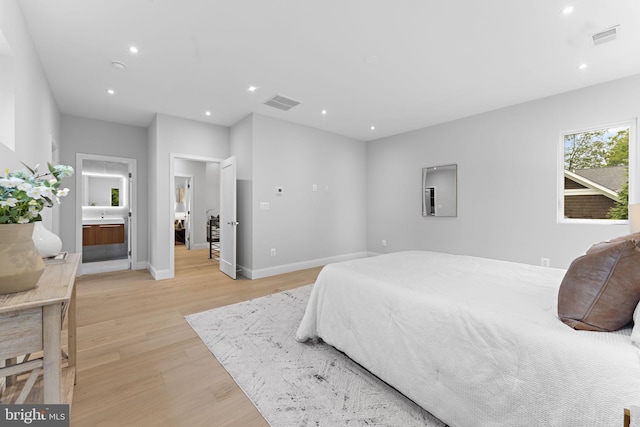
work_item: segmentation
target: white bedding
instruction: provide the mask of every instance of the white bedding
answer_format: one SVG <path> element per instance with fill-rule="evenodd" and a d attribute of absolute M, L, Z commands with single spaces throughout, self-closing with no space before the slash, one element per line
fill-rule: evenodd
<path fill-rule="evenodd" d="M 613 333 L 575 331 L 557 319 L 555 301 L 564 270 L 472 257 L 429 252 L 409 251 L 328 265 L 320 273 L 296 336 L 300 342 L 318 337 L 340 350 L 452 427 L 506 426 L 621 427 L 623 419 L 623 407 L 640 404 L 640 350 L 629 342 L 630 328 Z"/>

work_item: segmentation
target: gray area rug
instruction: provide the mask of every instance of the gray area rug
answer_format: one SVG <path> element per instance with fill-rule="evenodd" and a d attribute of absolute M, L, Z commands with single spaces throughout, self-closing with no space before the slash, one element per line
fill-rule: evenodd
<path fill-rule="evenodd" d="M 325 343 L 300 343 L 295 340 L 295 333 L 304 313 L 312 285 L 186 316 L 187 321 L 272 427 L 305 426 L 401 426 L 405 427 L 416 426 L 443 427 L 443 423 L 338 351 Z"/>

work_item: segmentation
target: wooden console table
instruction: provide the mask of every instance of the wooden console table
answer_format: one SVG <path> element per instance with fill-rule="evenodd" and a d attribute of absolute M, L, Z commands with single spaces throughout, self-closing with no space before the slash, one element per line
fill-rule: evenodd
<path fill-rule="evenodd" d="M 76 352 L 75 281 L 80 258 L 80 254 L 69 254 L 64 263 L 48 265 L 35 288 L 27 291 L 0 295 L 0 360 L 6 360 L 5 367 L 0 368 L 0 377 L 7 377 L 7 389 L 0 399 L 1 403 L 25 403 L 40 373 L 43 372 L 42 383 L 43 395 L 38 402 L 28 402 L 50 404 L 71 403 L 75 378 Z M 61 347 L 62 326 L 67 315 L 68 345 L 67 367 L 63 370 L 62 364 L 64 356 Z M 16 390 L 21 384 L 16 383 L 17 375 L 31 371 L 31 374 L 24 383 L 22 390 L 18 395 Z M 30 355 L 42 353 L 41 357 L 30 359 Z M 19 357 L 26 356 L 23 361 L 17 363 Z M 12 401 L 5 401 L 9 397 Z"/>

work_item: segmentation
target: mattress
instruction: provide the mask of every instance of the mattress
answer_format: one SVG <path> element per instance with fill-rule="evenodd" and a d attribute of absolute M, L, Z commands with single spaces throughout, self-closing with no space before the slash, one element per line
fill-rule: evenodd
<path fill-rule="evenodd" d="M 640 402 L 640 350 L 630 342 L 630 328 L 608 333 L 573 330 L 558 319 L 556 312 L 557 292 L 565 271 L 497 260 L 430 252 L 408 251 L 327 265 L 318 276 L 296 336 L 299 341 L 319 338 L 338 349 L 452 427 L 507 426 L 617 427 L 622 425 L 623 408 Z"/>

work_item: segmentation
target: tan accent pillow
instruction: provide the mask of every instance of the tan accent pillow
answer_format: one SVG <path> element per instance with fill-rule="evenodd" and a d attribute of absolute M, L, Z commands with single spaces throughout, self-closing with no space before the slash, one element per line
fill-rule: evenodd
<path fill-rule="evenodd" d="M 640 300 L 640 239 L 628 238 L 620 238 L 612 241 L 595 245 L 584 255 L 573 261 L 563 279 L 558 293 L 558 316 L 565 323 L 575 329 L 598 331 L 612 331 L 622 328 L 631 322 L 635 308 Z"/>

